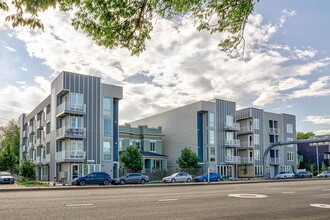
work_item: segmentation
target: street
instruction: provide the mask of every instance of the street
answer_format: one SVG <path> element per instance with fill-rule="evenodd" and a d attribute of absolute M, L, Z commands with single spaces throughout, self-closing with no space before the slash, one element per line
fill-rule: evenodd
<path fill-rule="evenodd" d="M 0 213 L 1 219 L 329 219 L 330 213 L 330 180 L 290 181 L 282 182 L 249 183 L 243 184 L 202 184 L 198 185 L 180 184 L 153 187 L 149 186 L 137 187 L 117 186 L 102 187 L 95 189 L 77 189 L 5 192 L 0 192 Z"/>

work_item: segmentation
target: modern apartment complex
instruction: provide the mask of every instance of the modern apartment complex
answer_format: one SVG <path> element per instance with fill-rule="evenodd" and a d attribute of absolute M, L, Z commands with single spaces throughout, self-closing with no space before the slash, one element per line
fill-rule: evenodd
<path fill-rule="evenodd" d="M 64 178 L 64 182 L 71 182 L 74 178 L 93 171 L 105 171 L 115 177 L 118 173 L 118 109 L 119 101 L 123 96 L 123 92 L 122 87 L 115 86 L 101 83 L 101 79 L 97 77 L 68 72 L 62 72 L 51 84 L 51 94 L 32 111 L 28 114 L 22 114 L 19 118 L 20 134 L 20 158 L 25 157 L 37 165 L 37 176 L 39 180 L 48 181 L 55 176 L 57 180 Z"/>
<path fill-rule="evenodd" d="M 168 168 L 177 167 L 176 161 L 184 147 L 189 147 L 198 155 L 199 161 L 205 171 L 209 168 L 213 171 L 221 174 L 227 178 L 264 176 L 273 177 L 279 172 L 286 170 L 296 170 L 296 146 L 290 146 L 278 147 L 271 150 L 265 161 L 262 160 L 263 153 L 270 144 L 279 141 L 287 141 L 294 140 L 296 136 L 295 123 L 295 116 L 284 114 L 277 114 L 265 112 L 260 109 L 250 108 L 236 111 L 236 103 L 229 101 L 217 99 L 213 101 L 200 101 L 189 105 L 152 116 L 132 122 L 132 125 L 146 124 L 150 126 L 162 126 L 164 136 L 163 143 L 163 154 L 168 155 Z M 265 172 L 263 167 L 266 167 Z"/>

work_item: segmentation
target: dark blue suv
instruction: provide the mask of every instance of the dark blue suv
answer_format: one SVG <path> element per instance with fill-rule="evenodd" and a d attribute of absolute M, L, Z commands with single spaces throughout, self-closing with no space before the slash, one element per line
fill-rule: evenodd
<path fill-rule="evenodd" d="M 96 184 L 105 185 L 109 185 L 110 182 L 111 184 L 112 179 L 111 177 L 108 173 L 104 172 L 94 172 L 85 176 L 77 178 L 73 180 L 72 185 L 77 185 L 84 186 L 87 184 Z"/>

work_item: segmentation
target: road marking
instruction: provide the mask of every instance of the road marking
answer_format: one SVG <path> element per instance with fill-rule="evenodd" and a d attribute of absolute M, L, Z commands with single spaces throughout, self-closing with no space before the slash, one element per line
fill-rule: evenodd
<path fill-rule="evenodd" d="M 296 192 L 294 192 L 281 192 L 284 194 L 292 194 Z"/>
<path fill-rule="evenodd" d="M 313 207 L 322 208 L 330 208 L 330 205 L 326 204 L 309 204 Z"/>
<path fill-rule="evenodd" d="M 162 199 L 157 201 L 159 201 L 159 202 L 172 201 L 177 201 L 179 199 Z"/>
<path fill-rule="evenodd" d="M 325 190 L 321 190 L 324 191 L 330 191 L 330 189 L 323 189 Z"/>
<path fill-rule="evenodd" d="M 244 198 L 253 198 L 251 199 L 258 198 L 267 198 L 267 195 L 257 194 L 230 194 L 227 196 L 231 197 Z"/>
<path fill-rule="evenodd" d="M 83 206 L 91 206 L 94 204 L 70 204 L 65 206 L 70 207 Z"/>

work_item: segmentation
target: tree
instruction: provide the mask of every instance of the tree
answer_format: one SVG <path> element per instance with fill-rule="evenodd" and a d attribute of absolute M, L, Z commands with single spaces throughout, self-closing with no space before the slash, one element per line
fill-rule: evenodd
<path fill-rule="evenodd" d="M 307 139 L 315 135 L 313 132 L 309 132 L 305 133 L 301 132 L 297 132 L 297 140 L 302 140 Z"/>
<path fill-rule="evenodd" d="M 197 156 L 190 148 L 186 147 L 183 150 L 182 148 L 181 154 L 177 161 L 176 162 L 180 168 L 200 168 L 200 165 L 198 163 L 198 158 Z"/>
<path fill-rule="evenodd" d="M 15 120 L 11 120 L 6 126 L 2 127 L 0 127 L 0 140 L 2 140 L 2 147 L 0 153 L 0 170 L 7 170 L 12 173 L 18 172 L 17 168 L 19 163 L 19 129 Z"/>
<path fill-rule="evenodd" d="M 325 163 L 323 161 L 321 167 L 321 172 L 324 172 L 325 170 Z"/>
<path fill-rule="evenodd" d="M 23 157 L 21 164 L 19 168 L 20 175 L 25 179 L 28 180 L 35 180 L 36 178 L 35 170 L 35 166 L 32 161 L 27 160 L 25 159 L 27 158 Z"/>
<path fill-rule="evenodd" d="M 74 16 L 71 20 L 73 26 L 77 29 L 82 29 L 98 44 L 110 48 L 118 47 L 127 48 L 133 54 L 137 55 L 145 50 L 145 41 L 150 39 L 150 33 L 153 29 L 153 19 L 158 18 L 170 19 L 177 22 L 181 16 L 190 15 L 196 22 L 198 31 L 205 30 L 212 34 L 222 32 L 227 33 L 227 38 L 219 42 L 219 47 L 229 55 L 233 57 L 243 56 L 245 43 L 243 34 L 249 15 L 253 12 L 255 3 L 260 0 L 162 0 L 101 0 L 97 1 L 93 0 L 54 0 L 42 1 L 20 0 L 11 2 L 16 9 L 17 13 L 6 17 L 6 21 L 10 21 L 14 27 L 20 25 L 43 29 L 42 21 L 38 17 L 38 13 L 45 11 L 51 7 L 57 7 L 62 11 L 74 12 Z M 8 10 L 6 3 L 2 0 L 0 3 L 0 9 L 4 10 Z"/>
<path fill-rule="evenodd" d="M 140 172 L 143 168 L 143 161 L 142 156 L 138 148 L 136 147 L 130 146 L 128 147 L 127 147 L 125 151 L 120 154 L 120 162 L 126 170 L 127 169 L 128 169 L 134 172 Z"/>

